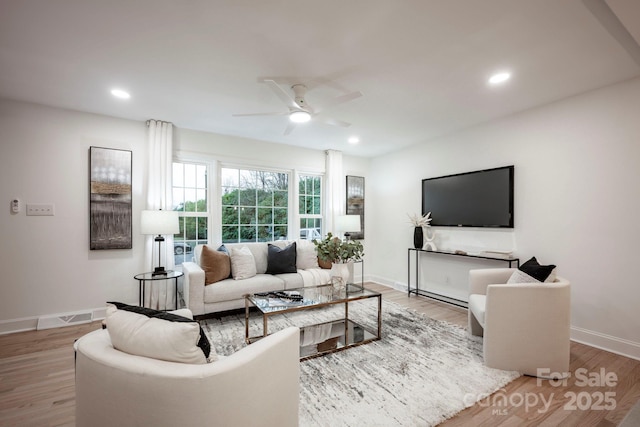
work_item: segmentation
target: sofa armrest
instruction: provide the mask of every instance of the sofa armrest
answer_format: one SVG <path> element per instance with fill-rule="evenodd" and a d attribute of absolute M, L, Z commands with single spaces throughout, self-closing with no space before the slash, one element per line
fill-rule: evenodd
<path fill-rule="evenodd" d="M 489 269 L 475 269 L 469 271 L 469 294 L 475 294 L 486 295 L 488 286 L 492 284 L 505 284 L 509 279 L 515 269 L 516 268 L 493 268 Z"/>
<path fill-rule="evenodd" d="M 183 297 L 187 308 L 190 309 L 194 316 L 205 314 L 204 303 L 204 297 L 205 275 L 204 270 L 197 264 L 193 262 L 184 262 L 182 265 L 184 275 L 183 282 Z"/>

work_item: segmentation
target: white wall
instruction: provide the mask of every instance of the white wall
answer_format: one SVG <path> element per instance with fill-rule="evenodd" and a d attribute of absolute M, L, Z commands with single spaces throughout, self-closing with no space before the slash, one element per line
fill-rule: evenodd
<path fill-rule="evenodd" d="M 0 211 L 0 230 L 2 253 L 0 257 L 0 333 L 34 328 L 38 317 L 90 310 L 100 315 L 107 300 L 115 300 L 130 303 L 138 303 L 138 283 L 132 277 L 144 270 L 144 236 L 139 233 L 139 217 L 146 200 L 146 127 L 144 123 L 0 99 L 0 192 L 5 208 Z M 89 251 L 89 221 L 88 152 L 90 145 L 133 151 L 133 250 Z M 241 164 L 324 172 L 325 156 L 323 151 L 307 149 L 183 129 L 175 129 L 174 149 L 178 155 L 192 159 L 219 160 Z M 55 203 L 55 217 L 26 217 L 24 206 L 28 203 Z M 344 156 L 344 173 L 366 176 L 369 160 Z M 15 197 L 22 201 L 23 209 L 19 214 L 11 214 L 10 203 Z"/>
<path fill-rule="evenodd" d="M 0 221 L 2 253 L 0 257 L 0 331 L 34 327 L 37 316 L 103 308 L 106 300 L 137 302 L 138 288 L 133 275 L 142 271 L 143 236 L 138 233 L 139 213 L 144 203 L 145 136 L 146 126 L 142 123 L 3 100 L 0 104 L 0 135 L 1 145 L 0 168 L 0 198 L 4 207 L 0 212 Z M 89 208 L 88 161 L 90 145 L 133 151 L 133 250 L 89 251 L 88 212 Z M 55 216 L 25 216 L 26 203 L 55 203 Z M 24 209 L 18 214 L 11 214 L 10 202 L 14 197 L 21 200 Z"/>
<path fill-rule="evenodd" d="M 640 317 L 638 310 L 640 291 L 635 271 L 640 233 L 637 217 L 640 207 L 640 119 L 640 79 L 633 80 L 574 97 L 421 144 L 405 150 L 374 159 L 371 164 L 370 201 L 377 208 L 371 219 L 375 232 L 368 256 L 373 266 L 372 274 L 383 283 L 395 284 L 407 282 L 407 248 L 412 245 L 412 228 L 407 221 L 406 212 L 421 212 L 421 179 L 430 177 L 515 164 L 515 228 L 512 232 L 437 228 L 440 240 L 453 249 L 458 245 L 484 243 L 488 248 L 507 247 L 513 236 L 517 255 L 524 261 L 536 255 L 541 263 L 556 263 L 560 275 L 572 281 L 572 336 L 576 339 L 640 358 Z"/>

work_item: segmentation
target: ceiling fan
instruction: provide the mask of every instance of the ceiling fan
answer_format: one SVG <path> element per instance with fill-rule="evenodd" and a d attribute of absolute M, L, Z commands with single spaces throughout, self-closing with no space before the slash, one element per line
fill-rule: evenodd
<path fill-rule="evenodd" d="M 300 83 L 291 85 L 292 95 L 285 90 L 273 79 L 264 79 L 263 82 L 267 84 L 284 103 L 288 107 L 288 111 L 260 113 L 233 114 L 234 117 L 261 116 L 288 116 L 290 121 L 283 135 L 289 135 L 295 128 L 299 124 L 307 122 L 311 120 L 335 126 L 346 127 L 352 126 L 348 122 L 332 119 L 325 119 L 318 116 L 324 109 L 338 105 L 352 100 L 361 97 L 362 93 L 358 91 L 352 92 L 336 97 L 331 100 L 321 108 L 313 108 L 307 104 L 305 97 L 307 90 L 307 85 Z"/>

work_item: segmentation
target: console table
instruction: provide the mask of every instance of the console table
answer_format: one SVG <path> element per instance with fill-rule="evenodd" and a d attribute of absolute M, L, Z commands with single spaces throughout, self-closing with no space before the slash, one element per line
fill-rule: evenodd
<path fill-rule="evenodd" d="M 460 253 L 452 251 L 433 251 L 416 248 L 408 248 L 408 281 L 407 279 L 408 294 L 409 298 L 412 293 L 456 305 L 462 307 L 467 308 L 467 302 L 455 298 L 442 295 L 432 292 L 420 289 L 420 254 L 435 254 L 445 256 L 451 256 L 482 259 L 495 261 L 499 261 L 507 263 L 510 269 L 514 263 L 517 268 L 520 264 L 520 260 L 511 256 L 494 256 L 488 255 Z M 415 254 L 415 288 L 412 288 L 411 277 L 411 260 L 412 250 Z"/>

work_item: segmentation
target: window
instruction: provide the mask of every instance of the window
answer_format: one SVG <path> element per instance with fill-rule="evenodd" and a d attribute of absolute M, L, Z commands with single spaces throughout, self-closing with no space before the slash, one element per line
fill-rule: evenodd
<path fill-rule="evenodd" d="M 288 233 L 288 217 L 289 177 L 288 173 L 222 167 L 221 171 L 222 243 L 265 241 L 287 239 Z"/>
<path fill-rule="evenodd" d="M 204 164 L 182 163 L 175 162 L 173 166 L 173 198 L 174 210 L 180 211 L 180 232 L 174 236 L 174 248 L 175 264 L 179 265 L 186 261 L 191 261 L 193 250 L 197 244 L 207 244 L 208 225 L 207 176 L 207 168 Z"/>
<path fill-rule="evenodd" d="M 322 238 L 322 190 L 321 186 L 322 181 L 320 176 L 306 175 L 300 175 L 298 188 L 300 224 L 300 238 L 310 240 Z"/>

